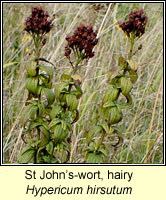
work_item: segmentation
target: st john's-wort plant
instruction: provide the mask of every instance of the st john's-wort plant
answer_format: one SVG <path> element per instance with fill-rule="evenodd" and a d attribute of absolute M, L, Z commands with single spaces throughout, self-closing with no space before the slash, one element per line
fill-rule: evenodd
<path fill-rule="evenodd" d="M 26 20 L 26 26 L 24 30 L 28 32 L 31 36 L 34 44 L 34 48 L 31 55 L 32 59 L 27 63 L 26 70 L 26 87 L 28 91 L 28 97 L 26 102 L 26 106 L 22 115 L 21 123 L 23 124 L 24 128 L 24 133 L 22 137 L 27 145 L 22 151 L 20 156 L 18 160 L 21 163 L 28 163 L 30 162 L 35 163 L 39 163 L 44 162 L 49 160 L 50 163 L 56 163 L 57 161 L 51 154 L 53 144 L 50 138 L 50 134 L 48 124 L 50 120 L 49 117 L 51 106 L 55 99 L 55 95 L 51 89 L 52 85 L 53 71 L 52 67 L 44 65 L 40 63 L 44 61 L 47 63 L 51 63 L 42 57 L 41 59 L 41 51 L 46 42 L 45 35 L 52 29 L 53 25 L 52 23 L 53 19 L 49 19 L 48 13 L 43 10 L 42 7 L 36 6 L 32 8 L 32 13 Z M 29 134 L 29 137 L 24 137 Z"/>
<path fill-rule="evenodd" d="M 91 25 L 86 26 L 82 24 L 80 24 L 75 31 L 73 35 L 65 37 L 67 41 L 67 45 L 65 48 L 65 55 L 69 61 L 71 68 L 68 72 L 64 72 L 61 76 L 61 82 L 55 85 L 55 91 L 56 101 L 52 111 L 53 115 L 52 116 L 51 127 L 54 131 L 54 135 L 58 140 L 57 146 L 60 147 L 62 153 L 60 154 L 63 156 L 65 155 L 64 148 L 68 150 L 68 157 L 70 157 L 71 146 L 73 129 L 72 125 L 79 119 L 79 112 L 77 108 L 79 100 L 83 93 L 81 87 L 81 77 L 76 73 L 80 70 L 84 60 L 88 61 L 88 60 L 94 56 L 93 48 L 97 44 L 98 40 L 96 37 L 98 35 L 93 30 Z M 67 155 L 63 160 L 61 156 L 60 162 L 67 162 Z M 58 156 L 58 152 L 56 149 L 56 156 Z"/>
<path fill-rule="evenodd" d="M 137 72 L 137 66 L 136 62 L 131 57 L 136 54 L 142 48 L 142 44 L 138 46 L 136 51 L 134 53 L 135 41 L 139 38 L 144 34 L 145 30 L 145 26 L 147 23 L 147 17 L 142 9 L 137 8 L 136 11 L 131 11 L 129 15 L 129 21 L 124 22 L 119 24 L 118 28 L 122 29 L 127 37 L 129 42 L 130 46 L 128 54 L 128 57 L 124 58 L 120 55 L 118 62 L 118 68 L 115 70 L 114 68 L 109 71 L 108 76 L 108 84 L 103 98 L 101 104 L 98 109 L 99 109 L 99 118 L 100 120 L 96 126 L 88 133 L 87 140 L 88 146 L 85 152 L 85 159 L 87 163 L 102 163 L 111 162 L 111 161 L 108 155 L 104 141 L 105 138 L 113 140 L 112 138 L 117 138 L 117 143 L 115 140 L 112 145 L 115 150 L 123 143 L 123 132 L 115 125 L 121 121 L 123 117 L 122 113 L 122 109 L 130 108 L 132 104 L 132 98 L 130 94 L 132 88 L 138 77 Z M 96 134 L 100 136 L 98 141 L 94 140 L 94 137 Z M 125 97 L 126 101 L 123 101 Z"/>
<path fill-rule="evenodd" d="M 55 85 L 54 92 L 52 90 L 52 80 L 54 71 L 53 71 L 52 67 L 41 64 L 41 60 L 52 65 L 52 63 L 41 57 L 41 50 L 46 41 L 45 35 L 52 29 L 52 19 L 48 20 L 49 15 L 40 7 L 37 6 L 32 9 L 32 14 L 27 18 L 25 30 L 32 36 L 34 44 L 34 52 L 33 50 L 34 57 L 27 65 L 27 74 L 26 87 L 29 93 L 28 96 L 25 109 L 22 116 L 22 123 L 25 129 L 22 137 L 25 142 L 29 144 L 22 150 L 21 154 L 18 160 L 21 163 L 62 163 L 67 162 L 70 156 L 70 147 L 72 132 L 72 124 L 78 120 L 79 116 L 79 112 L 77 109 L 78 101 L 82 94 L 80 76 L 75 73 L 79 70 L 80 65 L 83 60 L 88 60 L 94 56 L 93 48 L 97 43 L 98 41 L 96 37 L 97 35 L 93 30 L 91 25 L 86 26 L 82 24 L 78 27 L 72 36 L 67 36 L 66 39 L 68 43 L 65 49 L 65 56 L 68 58 L 72 68 L 69 72 L 61 74 L 61 82 Z M 29 134 L 29 138 L 25 137 Z"/>
<path fill-rule="evenodd" d="M 66 37 L 67 44 L 64 55 L 68 59 L 71 69 L 62 74 L 59 82 L 55 84 L 53 89 L 52 84 L 54 69 L 54 64 L 42 57 L 42 49 L 46 42 L 45 36 L 53 27 L 52 23 L 54 19 L 49 17 L 48 13 L 44 11 L 41 7 L 37 6 L 32 8 L 32 13 L 27 19 L 25 25 L 25 31 L 29 33 L 33 40 L 34 46 L 31 57 L 26 67 L 26 87 L 28 91 L 28 96 L 22 117 L 21 122 L 24 128 L 24 132 L 22 138 L 27 145 L 22 151 L 18 159 L 18 163 L 68 163 L 71 155 L 71 146 L 73 134 L 73 124 L 78 121 L 79 117 L 78 103 L 80 98 L 83 94 L 81 87 L 82 78 L 79 74 L 81 68 L 88 60 L 94 56 L 94 47 L 98 44 L 97 32 L 94 32 L 93 27 L 89 25 L 80 24 L 76 29 L 73 34 Z M 115 71 L 111 69 L 108 73 L 108 84 L 103 97 L 101 97 L 101 102 L 98 108 L 98 123 L 87 133 L 86 142 L 86 148 L 84 152 L 85 162 L 90 163 L 107 163 L 111 161 L 108 155 L 105 140 L 107 139 L 118 138 L 111 144 L 116 150 L 123 142 L 123 135 L 121 130 L 115 124 L 119 123 L 123 118 L 122 109 L 131 107 L 132 103 L 132 98 L 130 94 L 133 85 L 137 79 L 137 65 L 132 58 L 142 47 L 141 44 L 136 50 L 135 44 L 136 40 L 144 34 L 147 21 L 147 17 L 142 10 L 137 9 L 129 14 L 129 21 L 122 23 L 118 22 L 118 27 L 124 32 L 128 39 L 130 46 L 127 58 L 119 56 L 118 67 Z M 98 135 L 98 140 L 95 139 Z"/>

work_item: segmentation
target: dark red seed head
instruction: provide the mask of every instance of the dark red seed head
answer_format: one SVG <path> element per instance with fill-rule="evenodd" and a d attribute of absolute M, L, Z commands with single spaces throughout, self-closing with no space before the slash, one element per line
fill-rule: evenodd
<path fill-rule="evenodd" d="M 119 27 L 121 27 L 124 32 L 125 32 L 129 37 L 130 33 L 134 32 L 136 36 L 137 37 L 141 37 L 145 32 L 145 26 L 147 23 L 147 17 L 144 12 L 142 8 L 141 11 L 138 7 L 136 10 L 137 11 L 131 11 L 129 15 L 129 21 L 121 23 L 119 21 Z"/>
<path fill-rule="evenodd" d="M 69 49 L 73 49 L 75 48 L 80 52 L 85 54 L 84 58 L 86 58 L 88 59 L 94 56 L 94 54 L 93 50 L 94 46 L 98 43 L 98 39 L 95 37 L 97 37 L 97 33 L 93 31 L 93 27 L 91 25 L 85 26 L 84 24 L 80 24 L 75 31 L 73 35 L 65 37 L 68 43 L 65 49 L 65 56 L 68 56 L 69 54 Z"/>
<path fill-rule="evenodd" d="M 28 32 L 29 33 L 43 34 L 47 33 L 51 30 L 53 26 L 51 21 L 48 20 L 49 14 L 48 16 L 48 12 L 44 12 L 44 11 L 41 6 L 36 6 L 32 8 L 32 12 L 31 14 L 26 20 L 25 24 L 26 26 L 24 30 Z"/>

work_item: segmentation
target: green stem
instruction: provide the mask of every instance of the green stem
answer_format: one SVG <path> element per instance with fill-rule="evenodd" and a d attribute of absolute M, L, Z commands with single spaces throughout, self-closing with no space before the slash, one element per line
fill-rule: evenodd
<path fill-rule="evenodd" d="M 79 67 L 78 68 L 79 65 L 82 60 L 82 58 L 78 58 L 78 59 L 74 68 L 72 72 L 72 74 L 75 74 Z"/>
<path fill-rule="evenodd" d="M 35 50 L 35 59 L 37 67 L 36 70 L 36 76 L 40 75 L 39 74 L 39 69 L 38 64 L 39 66 L 39 60 L 41 52 L 40 44 L 41 42 L 41 37 L 39 36 L 37 36 L 37 39 L 34 35 L 33 40 L 34 38 Z M 40 130 L 38 126 L 37 129 L 37 145 L 40 140 Z M 39 163 L 38 156 L 38 149 L 35 156 L 35 163 Z M 41 100 L 41 96 L 39 93 L 38 98 L 39 102 Z M 39 117 L 39 109 L 37 112 L 37 120 Z"/>
<path fill-rule="evenodd" d="M 128 59 L 131 59 L 133 52 L 134 42 L 135 38 L 135 34 L 132 34 L 131 38 L 130 39 L 130 48 L 129 52 Z"/>
<path fill-rule="evenodd" d="M 103 141 L 105 136 L 105 132 L 102 132 L 101 138 L 100 139 L 97 145 L 97 150 L 99 148 Z"/>

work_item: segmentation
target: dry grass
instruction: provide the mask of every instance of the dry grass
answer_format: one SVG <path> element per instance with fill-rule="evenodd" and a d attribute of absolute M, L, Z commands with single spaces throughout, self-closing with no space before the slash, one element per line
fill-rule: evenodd
<path fill-rule="evenodd" d="M 98 32 L 99 42 L 95 49 L 95 57 L 91 59 L 87 65 L 82 67 L 80 73 L 83 80 L 82 86 L 84 94 L 79 102 L 80 117 L 79 121 L 74 125 L 73 135 L 72 154 L 70 161 L 76 163 L 82 162 L 84 157 L 82 152 L 86 145 L 85 138 L 86 132 L 97 119 L 95 113 L 96 105 L 100 103 L 107 81 L 107 72 L 113 67 L 117 65 L 118 56 L 127 56 L 128 45 L 127 40 L 122 32 L 115 27 L 115 19 L 122 21 L 126 18 L 131 9 L 139 7 L 144 9 L 148 17 L 148 23 L 146 32 L 137 42 L 137 44 L 143 44 L 143 49 L 133 58 L 138 64 L 138 80 L 134 86 L 132 93 L 134 103 L 132 109 L 123 111 L 123 120 L 119 125 L 123 132 L 124 144 L 116 151 L 110 146 L 109 137 L 106 141 L 112 163 L 163 163 L 163 3 L 114 3 L 110 4 L 102 3 L 99 10 L 94 10 L 94 4 L 86 3 L 42 3 L 41 5 L 48 10 L 50 15 L 55 14 L 56 18 L 54 28 L 48 36 L 48 40 L 43 52 L 43 56 L 55 64 L 56 68 L 55 70 L 54 83 L 59 81 L 60 74 L 70 68 L 68 61 L 64 56 L 64 48 L 66 44 L 65 38 L 79 23 L 91 23 Z M 15 163 L 22 147 L 24 145 L 20 137 L 23 129 L 20 125 L 20 116 L 27 96 L 27 92 L 24 86 L 25 80 L 25 65 L 29 59 L 28 52 L 32 45 L 31 40 L 23 30 L 25 20 L 30 13 L 32 3 L 4 3 L 3 6 L 3 147 L 4 163 Z"/>

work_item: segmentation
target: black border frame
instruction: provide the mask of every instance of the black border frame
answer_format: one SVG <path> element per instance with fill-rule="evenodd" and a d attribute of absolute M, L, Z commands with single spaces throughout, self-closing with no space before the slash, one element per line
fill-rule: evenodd
<path fill-rule="evenodd" d="M 164 86 L 165 80 L 165 10 L 166 12 L 165 5 L 165 1 L 1 1 L 1 59 L 1 77 L 0 75 L 1 81 L 1 129 L 1 147 L 0 166 L 44 166 L 42 167 L 49 166 L 97 166 L 145 166 L 166 166 L 166 159 L 165 134 L 165 84 Z M 59 164 L 3 164 L 3 120 L 3 71 L 3 3 L 109 3 L 107 2 L 112 3 L 162 3 L 163 5 L 163 96 L 163 145 L 163 164 L 124 164 L 120 163 L 116 164 L 91 164 L 78 163 L 69 164 L 71 163 Z"/>

